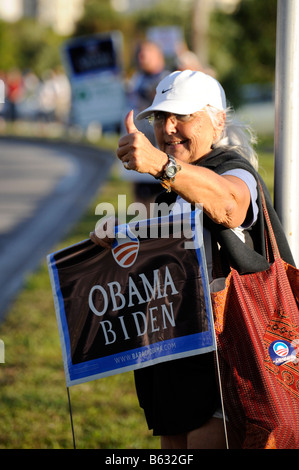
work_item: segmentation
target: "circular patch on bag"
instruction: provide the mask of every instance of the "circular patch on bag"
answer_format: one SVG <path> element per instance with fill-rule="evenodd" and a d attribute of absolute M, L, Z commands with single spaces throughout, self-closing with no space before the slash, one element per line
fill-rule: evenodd
<path fill-rule="evenodd" d="M 292 344 L 287 341 L 283 340 L 278 340 L 272 342 L 269 347 L 269 354 L 273 363 L 279 366 L 286 363 L 291 362 L 295 362 L 296 360 L 296 351 Z"/>

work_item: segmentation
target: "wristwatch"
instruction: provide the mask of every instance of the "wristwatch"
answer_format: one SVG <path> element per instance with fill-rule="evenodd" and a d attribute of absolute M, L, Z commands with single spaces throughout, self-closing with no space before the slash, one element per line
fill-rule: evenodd
<path fill-rule="evenodd" d="M 176 162 L 175 158 L 171 155 L 167 154 L 168 160 L 168 162 L 164 168 L 162 176 L 159 178 L 162 180 L 167 180 L 173 182 L 178 171 L 180 171 L 181 167 Z"/>
<path fill-rule="evenodd" d="M 163 170 L 162 175 L 157 178 L 161 180 L 161 185 L 168 190 L 167 191 L 167 192 L 171 192 L 171 188 L 170 183 L 174 182 L 176 174 L 181 170 L 181 166 L 177 164 L 175 158 L 171 155 L 167 154 L 168 160 L 168 161 Z"/>

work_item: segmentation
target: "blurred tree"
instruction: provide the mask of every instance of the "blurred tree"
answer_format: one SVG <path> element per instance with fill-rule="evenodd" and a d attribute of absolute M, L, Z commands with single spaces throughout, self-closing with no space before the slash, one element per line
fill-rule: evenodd
<path fill-rule="evenodd" d="M 89 35 L 92 34 L 110 31 L 113 30 L 118 29 L 123 26 L 123 21 L 121 15 L 112 8 L 110 0 L 86 0 L 85 2 L 84 13 L 83 17 L 79 20 L 76 26 L 73 36 Z"/>
<path fill-rule="evenodd" d="M 19 62 L 21 69 L 29 69 L 34 70 L 37 74 L 41 75 L 45 70 L 57 67 L 61 63 L 60 52 L 60 48 L 63 38 L 54 33 L 52 29 L 44 26 L 31 19 L 25 19 L 15 25 L 15 32 L 19 45 L 18 49 L 19 57 Z"/>
<path fill-rule="evenodd" d="M 54 68 L 61 64 L 60 53 L 60 45 L 64 39 L 53 32 L 50 28 L 46 28 L 31 19 L 24 19 L 15 23 L 8 23 L 0 22 L 0 70 L 6 71 L 16 67 L 22 70 L 29 69 L 40 75 L 47 69 Z"/>
<path fill-rule="evenodd" d="M 217 71 L 219 78 L 225 87 L 233 105 L 237 106 L 242 101 L 240 92 L 242 84 L 255 83 L 270 83 L 275 80 L 276 28 L 277 0 L 242 0 L 234 13 L 230 15 L 217 11 L 211 15 L 210 32 L 210 61 Z"/>
<path fill-rule="evenodd" d="M 16 67 L 17 61 L 17 56 L 18 54 L 16 44 L 14 40 L 13 35 L 10 28 L 8 28 L 6 23 L 0 20 L 0 70 L 6 71 L 12 68 Z"/>
<path fill-rule="evenodd" d="M 228 14 L 217 10 L 210 15 L 209 42 L 209 62 L 216 72 L 217 76 L 225 87 L 232 103 L 235 107 L 240 102 L 240 88 L 242 84 L 255 82 L 262 83 L 273 81 L 275 72 L 276 22 L 277 0 L 241 0 L 239 6 L 233 14 Z M 156 26 L 176 25 L 181 27 L 184 33 L 186 44 L 192 50 L 192 12 L 191 3 L 183 2 L 176 0 L 163 0 L 151 8 L 142 9 L 130 14 L 119 13 L 112 8 L 110 0 L 86 0 L 84 16 L 79 20 L 73 36 L 87 35 L 115 30 L 122 31 L 124 39 L 124 65 L 127 73 L 133 65 L 136 42 L 144 38 L 149 27 Z M 31 69 L 40 75 L 46 69 L 53 68 L 60 64 L 60 47 L 65 38 L 57 35 L 50 28 L 46 28 L 32 19 L 24 19 L 14 24 L 0 22 L 0 70 L 7 70 L 16 66 L 22 69 Z"/>
<path fill-rule="evenodd" d="M 277 0 L 272 0 L 243 0 L 238 9 L 232 16 L 234 23 L 239 25 L 239 29 L 238 42 L 232 51 L 238 61 L 244 64 L 244 72 L 242 77 L 242 81 L 247 81 L 248 73 L 251 81 L 260 82 L 272 81 L 274 77 L 276 46 L 276 30 Z"/>
<path fill-rule="evenodd" d="M 175 25 L 180 26 L 184 29 L 187 29 L 188 14 L 188 10 L 182 1 L 175 0 L 165 0 L 162 2 L 160 2 L 156 5 L 150 8 L 140 10 L 135 13 L 132 17 L 134 21 L 135 25 L 136 32 L 145 34 L 148 28 L 154 26 L 164 26 Z"/>

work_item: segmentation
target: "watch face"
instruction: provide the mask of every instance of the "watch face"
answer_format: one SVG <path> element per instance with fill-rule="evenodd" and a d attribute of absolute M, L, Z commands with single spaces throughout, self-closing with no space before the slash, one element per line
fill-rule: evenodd
<path fill-rule="evenodd" d="M 175 176 L 176 172 L 176 168 L 175 166 L 171 166 L 167 168 L 166 173 L 168 177 L 173 178 L 171 177 Z"/>

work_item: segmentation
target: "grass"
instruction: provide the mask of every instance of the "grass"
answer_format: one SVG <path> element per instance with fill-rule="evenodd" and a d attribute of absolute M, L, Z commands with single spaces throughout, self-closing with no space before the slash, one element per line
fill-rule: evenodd
<path fill-rule="evenodd" d="M 0 329 L 0 337 L 5 343 L 5 363 L 0 365 L 0 449 L 69 449 L 73 448 L 69 411 L 60 344 L 47 265 L 44 261 L 38 271 L 29 276 L 25 287 L 16 300 Z M 143 413 L 138 404 L 134 386 L 133 373 L 129 372 L 71 387 L 70 392 L 77 449 L 155 449 L 160 447 L 159 439 L 151 435 L 147 428 Z M 131 186 L 112 176 L 95 198 L 84 216 L 69 236 L 52 251 L 63 248 L 86 238 L 95 225 L 96 219 L 94 213 L 95 205 L 102 201 L 116 203 L 118 194 L 127 194 L 127 204 L 132 200 Z M 261 160 L 261 173 L 271 191 L 273 187 L 273 152 L 260 152 Z"/>
<path fill-rule="evenodd" d="M 28 278 L 24 289 L 15 302 L 0 329 L 0 336 L 5 345 L 5 363 L 0 365 L 0 449 L 67 449 L 73 447 L 67 395 L 60 344 L 47 266 L 44 261 L 39 270 Z M 159 447 L 159 440 L 153 437 L 147 429 L 143 413 L 138 404 L 134 386 L 133 373 L 129 372 L 70 387 L 70 392 L 77 449 L 147 449 Z M 112 177 L 95 199 L 85 215 L 69 237 L 57 246 L 53 251 L 73 244 L 88 237 L 89 232 L 94 228 L 97 218 L 94 214 L 95 205 L 102 201 L 115 203 L 117 194 L 127 194 L 128 204 L 132 198 L 130 186 Z"/>

